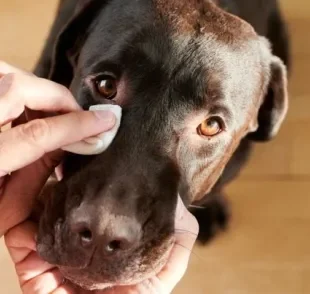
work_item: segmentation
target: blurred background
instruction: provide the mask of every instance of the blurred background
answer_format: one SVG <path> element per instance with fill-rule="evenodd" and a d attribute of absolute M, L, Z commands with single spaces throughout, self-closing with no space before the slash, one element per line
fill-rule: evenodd
<path fill-rule="evenodd" d="M 232 205 L 233 217 L 229 231 L 220 235 L 209 245 L 205 247 L 195 246 L 188 273 L 174 293 L 179 294 L 193 293 L 198 294 L 293 294 L 310 293 L 310 38 L 309 34 L 310 22 L 310 3 L 304 0 L 280 0 L 291 34 L 293 45 L 293 72 L 290 82 L 290 112 L 280 135 L 271 143 L 257 146 L 251 161 L 238 180 L 226 190 Z M 0 59 L 25 69 L 31 70 L 39 54 L 54 16 L 57 0 L 0 0 L 0 22 L 1 32 Z M 0 245 L 0 294 L 20 294 L 13 268 L 1 240 Z"/>

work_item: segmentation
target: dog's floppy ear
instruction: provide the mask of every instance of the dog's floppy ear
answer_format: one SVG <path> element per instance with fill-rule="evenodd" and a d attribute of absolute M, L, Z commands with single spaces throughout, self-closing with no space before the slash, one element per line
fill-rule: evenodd
<path fill-rule="evenodd" d="M 60 33 L 55 45 L 51 69 L 49 76 L 49 79 L 53 81 L 61 84 L 67 87 L 69 87 L 73 77 L 74 66 L 79 56 L 79 52 L 87 36 L 89 27 L 94 20 L 96 15 L 105 1 L 95 0 L 83 0 L 80 4 L 76 4 L 77 11 Z"/>
<path fill-rule="evenodd" d="M 268 88 L 267 93 L 259 111 L 258 116 L 258 127 L 256 131 L 249 134 L 249 139 L 256 141 L 267 141 L 273 138 L 278 132 L 285 118 L 288 108 L 288 94 L 287 75 L 287 71 L 285 66 L 283 62 L 276 56 L 272 56 L 270 66 L 271 74 Z"/>

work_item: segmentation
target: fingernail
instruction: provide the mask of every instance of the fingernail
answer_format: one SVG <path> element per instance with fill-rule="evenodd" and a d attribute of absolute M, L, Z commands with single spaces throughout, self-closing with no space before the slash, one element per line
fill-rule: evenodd
<path fill-rule="evenodd" d="M 2 96 L 6 94 L 10 88 L 10 87 L 12 83 L 12 75 L 10 74 L 8 74 L 4 76 L 0 79 L 0 96 Z"/>
<path fill-rule="evenodd" d="M 93 112 L 95 113 L 95 115 L 103 122 L 112 126 L 114 125 L 116 121 L 116 117 L 115 116 L 111 111 L 97 110 Z"/>
<path fill-rule="evenodd" d="M 89 137 L 91 138 L 86 138 L 84 141 L 89 144 L 93 145 L 97 145 L 100 140 L 101 142 L 101 139 L 97 137 Z"/>

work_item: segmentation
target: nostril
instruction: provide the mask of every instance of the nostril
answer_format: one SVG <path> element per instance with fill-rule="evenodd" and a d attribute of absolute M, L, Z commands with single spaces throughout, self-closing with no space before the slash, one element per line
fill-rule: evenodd
<path fill-rule="evenodd" d="M 80 231 L 79 234 L 81 241 L 85 244 L 90 244 L 92 241 L 93 235 L 92 237 L 92 232 L 88 229 L 84 229 Z"/>
<path fill-rule="evenodd" d="M 89 227 L 90 227 L 88 223 L 84 222 L 76 222 L 72 224 L 70 228 L 72 233 L 76 234 L 76 235 L 83 246 L 88 246 L 92 244 L 94 236 L 93 237 L 93 232 L 91 231 Z"/>
<path fill-rule="evenodd" d="M 109 253 L 112 253 L 118 251 L 118 250 L 122 250 L 126 249 L 125 242 L 121 240 L 115 240 L 111 241 L 106 247 L 106 251 Z"/>
<path fill-rule="evenodd" d="M 121 249 L 121 241 L 119 240 L 115 240 L 111 242 L 106 246 L 106 251 L 110 253 L 117 251 L 117 250 Z"/>

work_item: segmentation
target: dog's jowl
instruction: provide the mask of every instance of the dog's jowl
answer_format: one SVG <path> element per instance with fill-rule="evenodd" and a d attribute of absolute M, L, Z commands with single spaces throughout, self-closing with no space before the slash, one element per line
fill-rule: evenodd
<path fill-rule="evenodd" d="M 200 240 L 204 241 L 226 225 L 228 213 L 222 191 L 224 186 L 235 177 L 248 158 L 253 141 L 268 141 L 277 134 L 286 114 L 288 104 L 286 67 L 289 63 L 289 44 L 285 26 L 276 0 L 220 0 L 216 1 L 190 0 L 115 0 L 105 1 L 64 0 L 60 3 L 57 17 L 35 73 L 69 87 L 80 105 L 85 109 L 94 104 L 112 103 L 121 105 L 123 109 L 122 123 L 116 138 L 105 153 L 94 156 L 67 155 L 64 164 L 64 179 L 55 185 L 46 196 L 45 209 L 41 218 L 38 239 L 38 252 L 45 260 L 58 266 L 67 278 L 87 289 L 98 289 L 117 284 L 123 285 L 136 283 L 150 276 L 164 265 L 174 240 L 174 218 L 177 198 L 179 194 L 187 205 L 193 204 L 204 207 L 194 212 L 200 223 Z"/>

